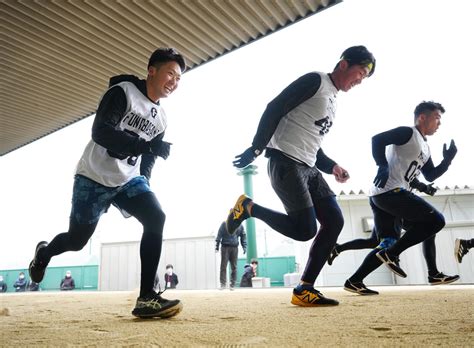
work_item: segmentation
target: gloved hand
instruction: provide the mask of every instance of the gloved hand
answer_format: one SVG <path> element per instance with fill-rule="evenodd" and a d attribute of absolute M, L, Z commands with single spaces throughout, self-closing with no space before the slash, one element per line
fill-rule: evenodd
<path fill-rule="evenodd" d="M 443 156 L 444 160 L 450 163 L 456 155 L 457 151 L 457 148 L 454 142 L 454 140 L 451 140 L 449 148 L 447 150 L 446 144 L 443 145 Z"/>
<path fill-rule="evenodd" d="M 246 248 L 243 248 L 243 254 L 246 254 Z"/>
<path fill-rule="evenodd" d="M 159 140 L 155 138 L 149 142 L 150 150 L 153 155 L 161 157 L 166 160 L 169 156 L 170 152 L 170 146 L 173 144 L 162 140 Z"/>
<path fill-rule="evenodd" d="M 432 196 L 434 196 L 437 190 L 434 186 L 433 188 L 433 183 L 429 183 L 431 184 L 425 185 L 426 187 L 424 192 L 429 195 Z"/>
<path fill-rule="evenodd" d="M 389 170 L 388 165 L 380 165 L 376 176 L 373 182 L 376 187 L 381 188 L 385 187 L 387 181 L 389 176 Z"/>
<path fill-rule="evenodd" d="M 260 150 L 253 147 L 251 147 L 247 149 L 241 154 L 234 157 L 237 159 L 233 161 L 233 165 L 238 168 L 243 168 L 247 166 L 255 160 L 255 158 L 261 154 Z"/>
<path fill-rule="evenodd" d="M 434 186 L 433 188 L 433 183 L 427 185 L 419 181 L 415 178 L 410 184 L 411 187 L 416 189 L 420 192 L 423 192 L 433 197 L 437 190 Z"/>

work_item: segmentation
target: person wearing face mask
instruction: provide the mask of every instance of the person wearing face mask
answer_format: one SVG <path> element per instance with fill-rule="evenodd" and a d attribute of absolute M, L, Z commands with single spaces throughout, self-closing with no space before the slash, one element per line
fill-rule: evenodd
<path fill-rule="evenodd" d="M 174 270 L 173 265 L 169 264 L 167 265 L 166 266 L 166 272 L 164 276 L 165 284 L 165 289 L 175 289 L 178 283 L 179 283 L 177 274 L 174 273 Z"/>
<path fill-rule="evenodd" d="M 0 293 L 3 293 L 7 291 L 8 287 L 2 275 L 0 275 Z"/>
<path fill-rule="evenodd" d="M 14 286 L 16 292 L 22 292 L 26 291 L 27 283 L 24 272 L 20 272 L 18 278 L 13 285 L 13 288 Z"/>
<path fill-rule="evenodd" d="M 140 248 L 141 274 L 139 295 L 131 315 L 142 318 L 158 317 L 168 318 L 178 314 L 182 308 L 182 303 L 178 300 L 167 300 L 154 290 L 154 281 L 161 254 L 164 224 L 166 216 L 157 198 L 150 187 L 151 172 L 157 158 L 167 159 L 170 153 L 171 144 L 163 139 L 167 128 L 167 118 L 161 102 L 177 89 L 182 74 L 186 68 L 184 57 L 173 48 L 158 48 L 149 57 L 145 80 L 132 75 L 121 75 L 112 77 L 109 82 L 109 87 L 100 99 L 92 128 L 92 137 L 86 146 L 77 166 L 73 189 L 72 205 L 67 232 L 58 234 L 50 243 L 42 241 L 37 244 L 29 269 L 31 279 L 39 284 L 42 280 L 51 258 L 64 252 L 81 250 L 92 236 L 102 215 L 113 205 L 119 209 L 125 217 L 133 216 L 142 224 L 143 230 Z"/>
<path fill-rule="evenodd" d="M 283 204 L 286 214 L 269 209 L 256 203 L 249 197 L 241 194 L 226 220 L 227 229 L 230 234 L 234 233 L 245 219 L 252 217 L 262 220 L 274 230 L 297 241 L 308 241 L 314 239 L 306 266 L 299 283 L 293 290 L 291 303 L 300 306 L 331 306 L 338 305 L 338 301 L 326 297 L 314 288 L 314 284 L 335 244 L 344 224 L 343 216 L 334 194 L 321 173 L 332 174 L 337 182 L 344 183 L 349 179 L 348 171 L 326 155 L 322 148 L 322 143 L 326 134 L 330 131 L 335 121 L 337 94 L 341 91 L 346 92 L 359 84 L 374 73 L 376 61 L 372 53 L 363 46 L 353 46 L 344 50 L 338 62 L 331 73 L 311 72 L 302 76 L 293 82 L 268 104 L 261 118 L 251 146 L 233 160 L 234 167 L 244 168 L 254 161 L 264 150 L 268 161 L 267 170 L 273 188 Z M 319 231 L 317 221 L 320 225 Z"/>
<path fill-rule="evenodd" d="M 64 291 L 70 290 L 74 290 L 75 288 L 75 283 L 74 279 L 73 279 L 70 271 L 67 271 L 65 276 L 61 281 L 60 286 L 60 290 L 66 290 Z"/>
<path fill-rule="evenodd" d="M 421 174 L 430 182 L 435 180 L 447 171 L 457 152 L 457 147 L 452 139 L 449 146 L 444 144 L 442 153 L 443 159 L 438 165 L 434 166 L 427 138 L 436 132 L 441 123 L 441 117 L 445 110 L 441 104 L 433 101 L 423 101 L 414 109 L 414 127 L 402 126 L 378 134 L 372 137 L 372 153 L 378 170 L 369 193 L 369 203 L 373 212 L 375 228 L 380 242 L 366 257 L 355 273 L 345 282 L 344 289 L 362 295 L 377 295 L 377 291 L 369 289 L 364 285 L 363 280 L 383 263 L 396 275 L 404 278 L 408 276 L 399 264 L 399 255 L 407 249 L 422 242 L 423 252 L 426 257 L 428 272 L 428 283 L 433 285 L 450 283 L 459 279 L 458 275 L 446 275 L 438 270 L 436 264 L 436 256 L 435 235 L 445 227 L 445 219 L 443 214 L 421 197 L 413 193 L 410 189 L 411 183 Z M 400 237 L 400 225 L 406 232 Z"/>

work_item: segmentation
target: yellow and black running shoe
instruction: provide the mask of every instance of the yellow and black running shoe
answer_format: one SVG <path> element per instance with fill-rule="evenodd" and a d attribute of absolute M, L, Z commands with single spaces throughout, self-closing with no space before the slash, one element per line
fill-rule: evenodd
<path fill-rule="evenodd" d="M 298 306 L 308 307 L 325 306 L 334 306 L 340 304 L 337 300 L 326 298 L 322 293 L 315 289 L 311 286 L 298 285 L 293 291 L 291 303 Z"/>
<path fill-rule="evenodd" d="M 238 199 L 234 206 L 230 211 L 226 221 L 226 227 L 229 234 L 234 234 L 237 229 L 241 224 L 245 220 L 250 217 L 249 213 L 247 211 L 247 206 L 252 200 L 245 195 L 241 195 Z"/>

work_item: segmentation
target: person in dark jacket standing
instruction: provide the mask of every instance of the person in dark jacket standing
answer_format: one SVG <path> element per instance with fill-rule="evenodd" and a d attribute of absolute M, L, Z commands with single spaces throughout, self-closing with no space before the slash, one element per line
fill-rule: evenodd
<path fill-rule="evenodd" d="M 229 262 L 231 269 L 230 282 L 230 290 L 233 290 L 235 286 L 237 275 L 237 263 L 238 253 L 239 237 L 244 254 L 246 253 L 247 245 L 246 234 L 242 224 L 232 235 L 227 232 L 226 224 L 224 220 L 219 228 L 217 237 L 216 238 L 216 252 L 219 252 L 219 246 L 221 245 L 220 279 L 221 289 L 225 289 L 227 281 L 227 266 Z"/>
<path fill-rule="evenodd" d="M 52 258 L 65 252 L 81 250 L 92 236 L 102 215 L 113 205 L 120 209 L 125 217 L 134 216 L 143 227 L 143 232 L 140 247 L 141 275 L 140 280 L 140 291 L 132 315 L 142 318 L 156 317 L 167 318 L 177 315 L 182 310 L 182 303 L 178 300 L 167 300 L 153 290 L 154 282 L 161 254 L 164 224 L 166 216 L 157 198 L 150 187 L 149 180 L 152 168 L 157 156 L 167 160 L 170 153 L 171 143 L 164 141 L 164 135 L 167 128 L 167 119 L 164 109 L 160 103 L 177 89 L 186 64 L 182 55 L 172 48 L 158 48 L 151 55 L 148 61 L 146 80 L 130 75 L 119 75 L 111 78 L 108 89 L 103 95 L 99 103 L 92 128 L 92 138 L 87 145 L 77 166 L 73 189 L 72 205 L 68 231 L 57 235 L 50 243 L 42 241 L 37 244 L 34 257 L 29 266 L 30 279 L 38 283 L 42 281 L 48 264 Z"/>

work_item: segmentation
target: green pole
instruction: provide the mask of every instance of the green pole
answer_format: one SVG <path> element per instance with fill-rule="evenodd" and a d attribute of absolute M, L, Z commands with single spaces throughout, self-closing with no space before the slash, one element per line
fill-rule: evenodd
<path fill-rule="evenodd" d="M 250 263 L 252 258 L 257 258 L 257 248 L 256 237 L 255 222 L 254 218 L 250 218 L 246 220 L 247 247 L 247 263 Z M 243 176 L 244 182 L 244 193 L 249 197 L 253 199 L 253 192 L 252 175 L 257 175 L 257 165 L 250 165 L 238 171 L 238 175 Z"/>

